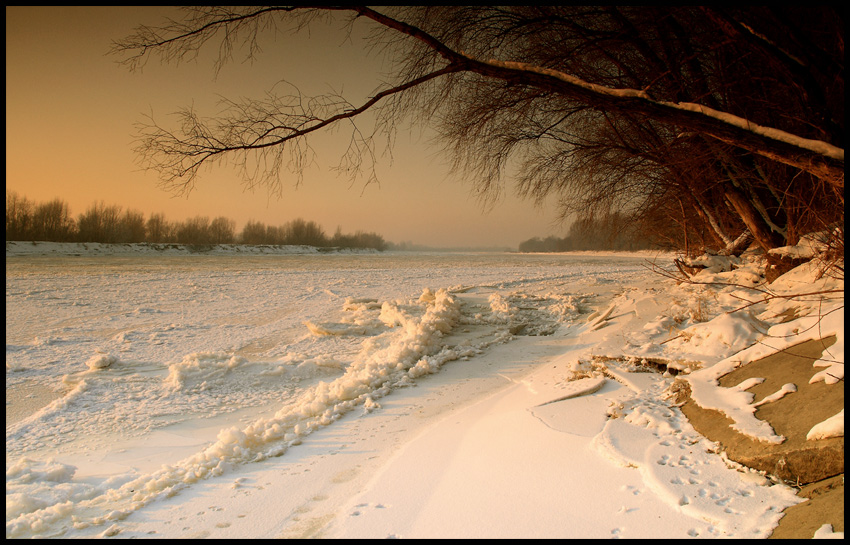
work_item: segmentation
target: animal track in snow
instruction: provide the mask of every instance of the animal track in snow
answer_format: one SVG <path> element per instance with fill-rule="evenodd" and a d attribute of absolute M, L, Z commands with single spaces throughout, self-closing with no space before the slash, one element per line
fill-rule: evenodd
<path fill-rule="evenodd" d="M 373 504 L 365 503 L 361 503 L 354 506 L 354 511 L 351 512 L 349 516 L 359 516 L 364 513 L 365 509 L 370 507 L 373 509 L 384 509 L 387 507 L 383 504 L 379 503 Z"/>

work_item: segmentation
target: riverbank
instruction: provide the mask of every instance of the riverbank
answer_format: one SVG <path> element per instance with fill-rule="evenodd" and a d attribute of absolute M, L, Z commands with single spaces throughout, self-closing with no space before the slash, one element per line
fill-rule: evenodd
<path fill-rule="evenodd" d="M 321 248 L 313 246 L 295 245 L 265 245 L 219 244 L 196 245 L 169 243 L 107 243 L 37 242 L 6 241 L 6 256 L 99 256 L 114 255 L 118 256 L 139 255 L 295 255 L 327 253 L 379 253 L 374 249 L 340 248 Z"/>

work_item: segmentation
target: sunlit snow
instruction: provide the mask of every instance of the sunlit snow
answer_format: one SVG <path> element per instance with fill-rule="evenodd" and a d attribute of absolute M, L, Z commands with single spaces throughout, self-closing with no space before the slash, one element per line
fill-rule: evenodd
<path fill-rule="evenodd" d="M 792 489 L 716 455 L 717 447 L 699 435 L 669 399 L 670 373 L 646 372 L 645 358 L 663 360 L 689 382 L 698 404 L 726 412 L 739 430 L 763 441 L 782 441 L 755 413 L 748 387 L 720 388 L 717 377 L 773 351 L 816 335 L 835 334 L 838 340 L 821 359 L 825 383 L 843 374 L 843 302 L 801 303 L 821 312 L 818 329 L 807 314 L 783 323 L 778 317 L 790 302 L 772 298 L 741 312 L 727 313 L 764 294 L 747 288 L 760 273 L 753 262 L 706 269 L 704 281 L 726 280 L 728 288 L 678 284 L 649 270 L 648 261 L 668 266 L 672 256 L 591 254 L 318 253 L 308 248 L 221 247 L 202 255 L 171 247 L 6 243 L 7 537 L 766 537 L 785 508 L 800 501 Z M 843 412 L 812 429 L 810 440 L 843 434 Z M 771 288 L 787 294 L 814 276 L 804 266 Z M 767 404 L 797 391 L 791 383 L 760 402 Z"/>

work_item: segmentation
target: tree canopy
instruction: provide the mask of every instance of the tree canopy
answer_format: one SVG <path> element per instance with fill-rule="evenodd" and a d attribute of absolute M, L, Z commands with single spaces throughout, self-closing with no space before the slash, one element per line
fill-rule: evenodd
<path fill-rule="evenodd" d="M 599 215 L 626 214 L 650 232 L 676 225 L 681 245 L 697 239 L 706 248 L 737 252 L 735 241 L 754 240 L 765 249 L 795 243 L 803 233 L 835 227 L 843 245 L 844 163 L 843 10 L 829 6 L 547 6 L 283 7 L 189 8 L 182 21 L 169 21 L 159 28 L 141 27 L 112 48 L 134 70 L 155 54 L 165 61 L 185 59 L 211 43 L 219 44 L 219 65 L 232 59 L 234 48 L 242 46 L 250 56 L 258 53 L 261 30 L 273 27 L 288 32 L 342 17 L 350 25 L 369 24 L 368 45 L 387 58 L 391 77 L 360 105 L 339 96 L 302 97 L 298 94 L 231 101 L 223 114 L 207 119 L 187 108 L 176 128 L 163 127 L 152 121 L 140 127 L 140 156 L 146 166 L 158 171 L 164 185 L 179 192 L 191 190 L 203 165 L 229 158 L 241 163 L 246 181 L 279 191 L 284 168 L 298 172 L 307 157 L 306 141 L 314 132 L 343 124 L 351 129 L 351 140 L 339 166 L 348 172 L 361 173 L 375 157 L 376 134 L 392 134 L 405 118 L 433 126 L 457 173 L 467 176 L 483 198 L 498 198 L 509 178 L 520 195 L 540 201 L 556 197 L 565 216 L 588 220 Z M 366 111 L 377 112 L 377 123 L 369 132 L 355 122 Z"/>

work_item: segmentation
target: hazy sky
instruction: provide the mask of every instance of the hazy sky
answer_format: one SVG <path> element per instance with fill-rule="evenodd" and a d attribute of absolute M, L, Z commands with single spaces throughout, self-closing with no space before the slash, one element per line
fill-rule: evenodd
<path fill-rule="evenodd" d="M 564 235 L 564 228 L 556 225 L 553 205 L 542 208 L 514 197 L 510 189 L 493 210 L 486 210 L 471 194 L 471 184 L 449 177 L 445 163 L 418 130 L 400 130 L 392 159 L 382 158 L 378 170 L 380 185 L 363 186 L 333 172 L 342 151 L 331 136 L 313 140 L 318 163 L 305 173 L 303 184 L 296 189 L 294 179 L 283 179 L 283 197 L 270 196 L 264 188 L 245 191 L 235 169 L 225 166 L 203 171 L 193 193 L 179 198 L 158 187 L 156 172 L 141 172 L 133 148 L 134 125 L 150 113 L 162 124 L 170 127 L 169 114 L 192 104 L 204 117 L 216 114 L 219 98 L 260 97 L 283 78 L 299 87 L 304 94 L 318 94 L 332 88 L 356 103 L 379 85 L 381 66 L 354 42 L 346 42 L 338 25 L 316 25 L 309 35 L 281 36 L 262 44 L 264 50 L 254 64 L 244 63 L 238 51 L 215 79 L 211 56 L 177 66 L 152 59 L 141 73 L 131 73 L 107 54 L 112 41 L 127 37 L 138 24 L 158 25 L 175 11 L 167 7 L 6 7 L 6 188 L 39 203 L 58 197 L 68 203 L 75 217 L 97 201 L 149 213 L 162 213 L 172 222 L 196 216 L 225 217 L 235 220 L 239 231 L 248 219 L 275 226 L 298 217 L 318 222 L 330 236 L 339 225 L 346 234 L 359 230 L 376 232 L 392 243 L 406 241 L 434 246 L 515 246 L 534 236 Z"/>

